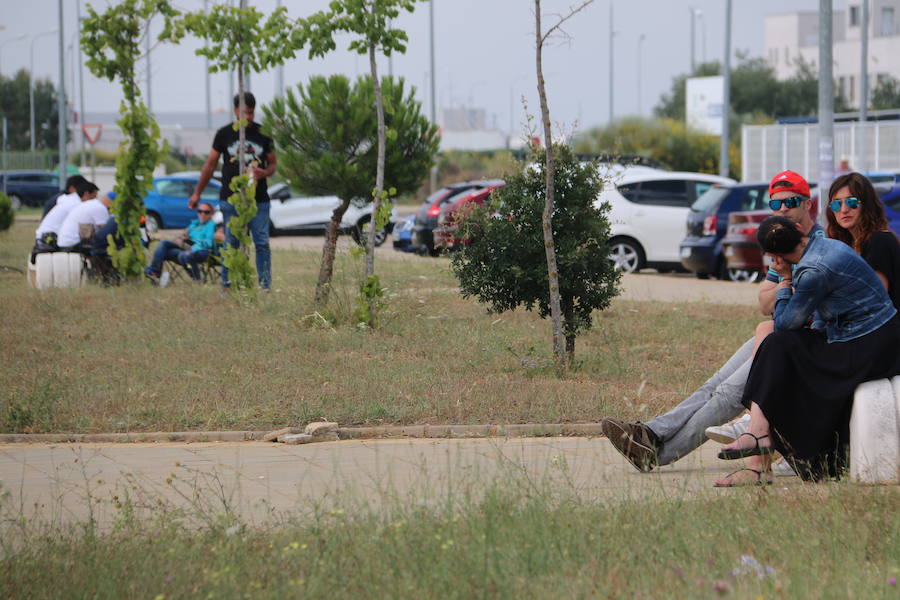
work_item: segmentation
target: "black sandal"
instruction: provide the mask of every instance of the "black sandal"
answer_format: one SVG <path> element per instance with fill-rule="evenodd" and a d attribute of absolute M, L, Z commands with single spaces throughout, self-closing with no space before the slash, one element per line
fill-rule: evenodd
<path fill-rule="evenodd" d="M 745 470 L 753 472 L 756 476 L 756 482 L 733 483 L 725 484 L 714 483 L 714 487 L 722 487 L 727 488 L 732 487 L 755 486 L 769 485 L 773 483 L 773 479 L 763 479 L 762 477 L 763 471 L 750 468 L 745 468 L 734 471 L 725 477 L 729 477 L 729 478 L 738 473 Z"/>
<path fill-rule="evenodd" d="M 768 434 L 758 437 L 748 431 L 738 436 L 738 440 L 741 436 L 748 435 L 755 439 L 755 446 L 748 448 L 740 448 L 722 449 L 718 454 L 718 459 L 731 460 L 747 457 L 754 456 L 771 454 L 774 450 L 771 446 L 761 447 L 759 441 L 770 436 Z"/>

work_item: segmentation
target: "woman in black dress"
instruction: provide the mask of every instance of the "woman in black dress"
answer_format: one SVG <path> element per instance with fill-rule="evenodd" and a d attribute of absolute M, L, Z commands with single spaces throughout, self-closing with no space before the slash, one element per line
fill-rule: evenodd
<path fill-rule="evenodd" d="M 900 320 L 882 281 L 867 263 L 847 245 L 831 239 L 805 237 L 786 218 L 770 217 L 759 227 L 758 238 L 764 250 L 778 259 L 783 280 L 779 285 L 774 315 L 776 332 L 766 338 L 755 357 L 743 399 L 751 412 L 749 432 L 721 450 L 720 459 L 752 457 L 747 467 L 715 482 L 718 487 L 771 482 L 768 472 L 772 450 L 780 451 L 804 479 L 838 476 L 843 466 L 853 391 L 860 382 L 900 374 Z M 834 194 L 843 204 L 860 204 Z M 812 317 L 813 328 L 805 327 Z"/>
<path fill-rule="evenodd" d="M 890 231 L 883 207 L 874 188 L 868 179 L 860 173 L 853 172 L 838 177 L 831 186 L 826 211 L 828 237 L 842 241 L 858 252 L 876 272 L 887 290 L 896 308 L 900 309 L 900 243 L 894 233 Z"/>

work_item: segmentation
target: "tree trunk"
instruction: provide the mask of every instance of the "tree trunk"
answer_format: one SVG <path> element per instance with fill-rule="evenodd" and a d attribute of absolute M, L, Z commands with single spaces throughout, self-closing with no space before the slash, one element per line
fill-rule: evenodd
<path fill-rule="evenodd" d="M 564 352 L 564 342 L 561 325 L 561 316 L 558 274 L 552 228 L 552 216 L 554 205 L 554 193 L 555 171 L 550 114 L 548 106 L 542 69 L 542 50 L 544 39 L 541 23 L 541 0 L 535 0 L 536 38 L 536 71 L 546 152 L 546 162 L 545 167 L 546 179 L 545 204 L 542 216 L 542 225 L 548 273 L 554 356 L 557 374 L 562 375 L 566 368 L 566 358 Z"/>
<path fill-rule="evenodd" d="M 576 334 L 574 308 L 574 299 L 570 297 L 564 297 L 561 299 L 564 322 L 565 348 L 567 364 L 571 366 L 574 362 L 575 342 Z"/>
<path fill-rule="evenodd" d="M 373 216 L 370 222 L 369 235 L 366 243 L 367 261 L 366 276 L 374 275 L 374 245 L 377 216 L 379 212 L 382 191 L 384 186 L 384 173 L 386 146 L 386 140 L 384 110 L 381 85 L 378 76 L 375 48 L 374 44 L 370 44 L 369 51 L 370 66 L 374 89 L 377 121 L 377 134 L 378 140 L 377 151 L 376 184 L 373 202 Z"/>
<path fill-rule="evenodd" d="M 336 245 L 341 221 L 345 212 L 349 206 L 350 200 L 342 200 L 340 205 L 334 209 L 331 219 L 327 227 L 323 250 L 321 265 L 315 293 L 315 305 L 317 309 L 323 307 L 327 302 L 331 287 L 333 268 L 336 252 Z"/>

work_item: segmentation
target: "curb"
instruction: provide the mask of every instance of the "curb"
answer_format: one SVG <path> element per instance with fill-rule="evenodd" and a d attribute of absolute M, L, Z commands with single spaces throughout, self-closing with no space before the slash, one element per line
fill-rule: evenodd
<path fill-rule="evenodd" d="M 348 427 L 336 429 L 340 440 L 424 438 L 441 438 L 454 439 L 458 438 L 515 437 L 602 437 L 599 423 L 574 423 L 570 424 L 518 424 L 496 425 L 429 425 Z M 97 443 L 224 442 L 260 441 L 269 431 L 212 431 L 206 432 L 97 433 L 93 434 L 0 434 L 0 444 L 41 443 Z"/>

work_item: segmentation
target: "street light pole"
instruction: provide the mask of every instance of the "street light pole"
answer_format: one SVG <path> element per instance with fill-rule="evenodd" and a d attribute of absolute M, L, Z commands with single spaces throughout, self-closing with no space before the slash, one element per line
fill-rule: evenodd
<path fill-rule="evenodd" d="M 431 117 L 432 123 L 436 124 L 436 83 L 435 60 L 435 46 L 434 23 L 434 4 L 436 0 L 430 0 L 429 4 L 430 50 L 430 62 L 431 76 L 430 80 L 431 92 Z M 430 192 L 433 193 L 437 188 L 437 167 L 435 164 L 430 171 Z"/>
<path fill-rule="evenodd" d="M 34 105 L 34 42 L 41 36 L 57 33 L 57 29 L 53 29 L 36 34 L 32 37 L 30 45 L 30 60 L 29 83 L 29 104 L 30 130 L 30 149 L 32 153 L 35 152 L 36 146 L 35 112 Z"/>
<path fill-rule="evenodd" d="M 211 93 L 211 87 L 209 65 L 209 60 L 208 56 L 205 60 L 205 97 L 206 119 L 206 130 L 212 130 L 212 124 Z M 208 0 L 204 0 L 204 13 L 208 14 Z M 204 47 L 208 49 L 208 40 L 204 37 Z"/>
<path fill-rule="evenodd" d="M 728 152 L 729 148 L 729 137 L 730 132 L 729 128 L 730 112 L 730 81 L 731 77 L 730 70 L 731 40 L 732 6 L 732 0 L 726 0 L 725 45 L 725 49 L 723 61 L 723 83 L 722 128 L 720 139 L 720 176 L 728 177 L 730 168 Z"/>
<path fill-rule="evenodd" d="M 81 51 L 80 36 L 82 25 L 82 18 L 80 12 L 80 0 L 76 0 L 76 14 L 78 26 L 79 39 L 78 48 L 79 90 L 79 106 L 80 122 L 83 126 L 85 122 L 84 92 L 83 79 L 83 61 Z M 83 128 L 80 133 L 81 165 L 82 169 L 86 168 L 86 157 L 85 134 Z"/>
<path fill-rule="evenodd" d="M 614 108 L 613 104 L 614 100 L 613 84 L 614 78 L 614 46 L 613 39 L 614 35 L 613 18 L 613 1 L 610 0 L 609 13 L 609 91 L 609 124 L 612 124 L 614 116 Z"/>
<path fill-rule="evenodd" d="M 818 105 L 818 151 L 819 173 L 818 177 L 819 195 L 819 222 L 824 225 L 825 213 L 824 207 L 834 173 L 834 142 L 833 119 L 834 115 L 833 76 L 833 5 L 832 0 L 819 0 L 819 60 Z"/>
<path fill-rule="evenodd" d="M 695 29 L 696 9 L 693 7 L 689 7 L 690 17 L 690 65 L 691 75 L 693 75 L 695 68 Z"/>
<path fill-rule="evenodd" d="M 637 49 L 637 112 L 639 116 L 642 116 L 642 70 L 642 46 L 647 34 L 641 33 L 638 38 Z"/>
<path fill-rule="evenodd" d="M 65 182 L 67 175 L 67 158 L 66 154 L 67 132 L 67 127 L 65 91 L 64 31 L 64 19 L 63 0 L 58 0 L 58 15 L 59 21 L 58 25 L 59 35 L 59 76 L 58 107 L 58 138 L 60 165 L 60 178 L 59 183 L 60 189 L 64 189 Z"/>

